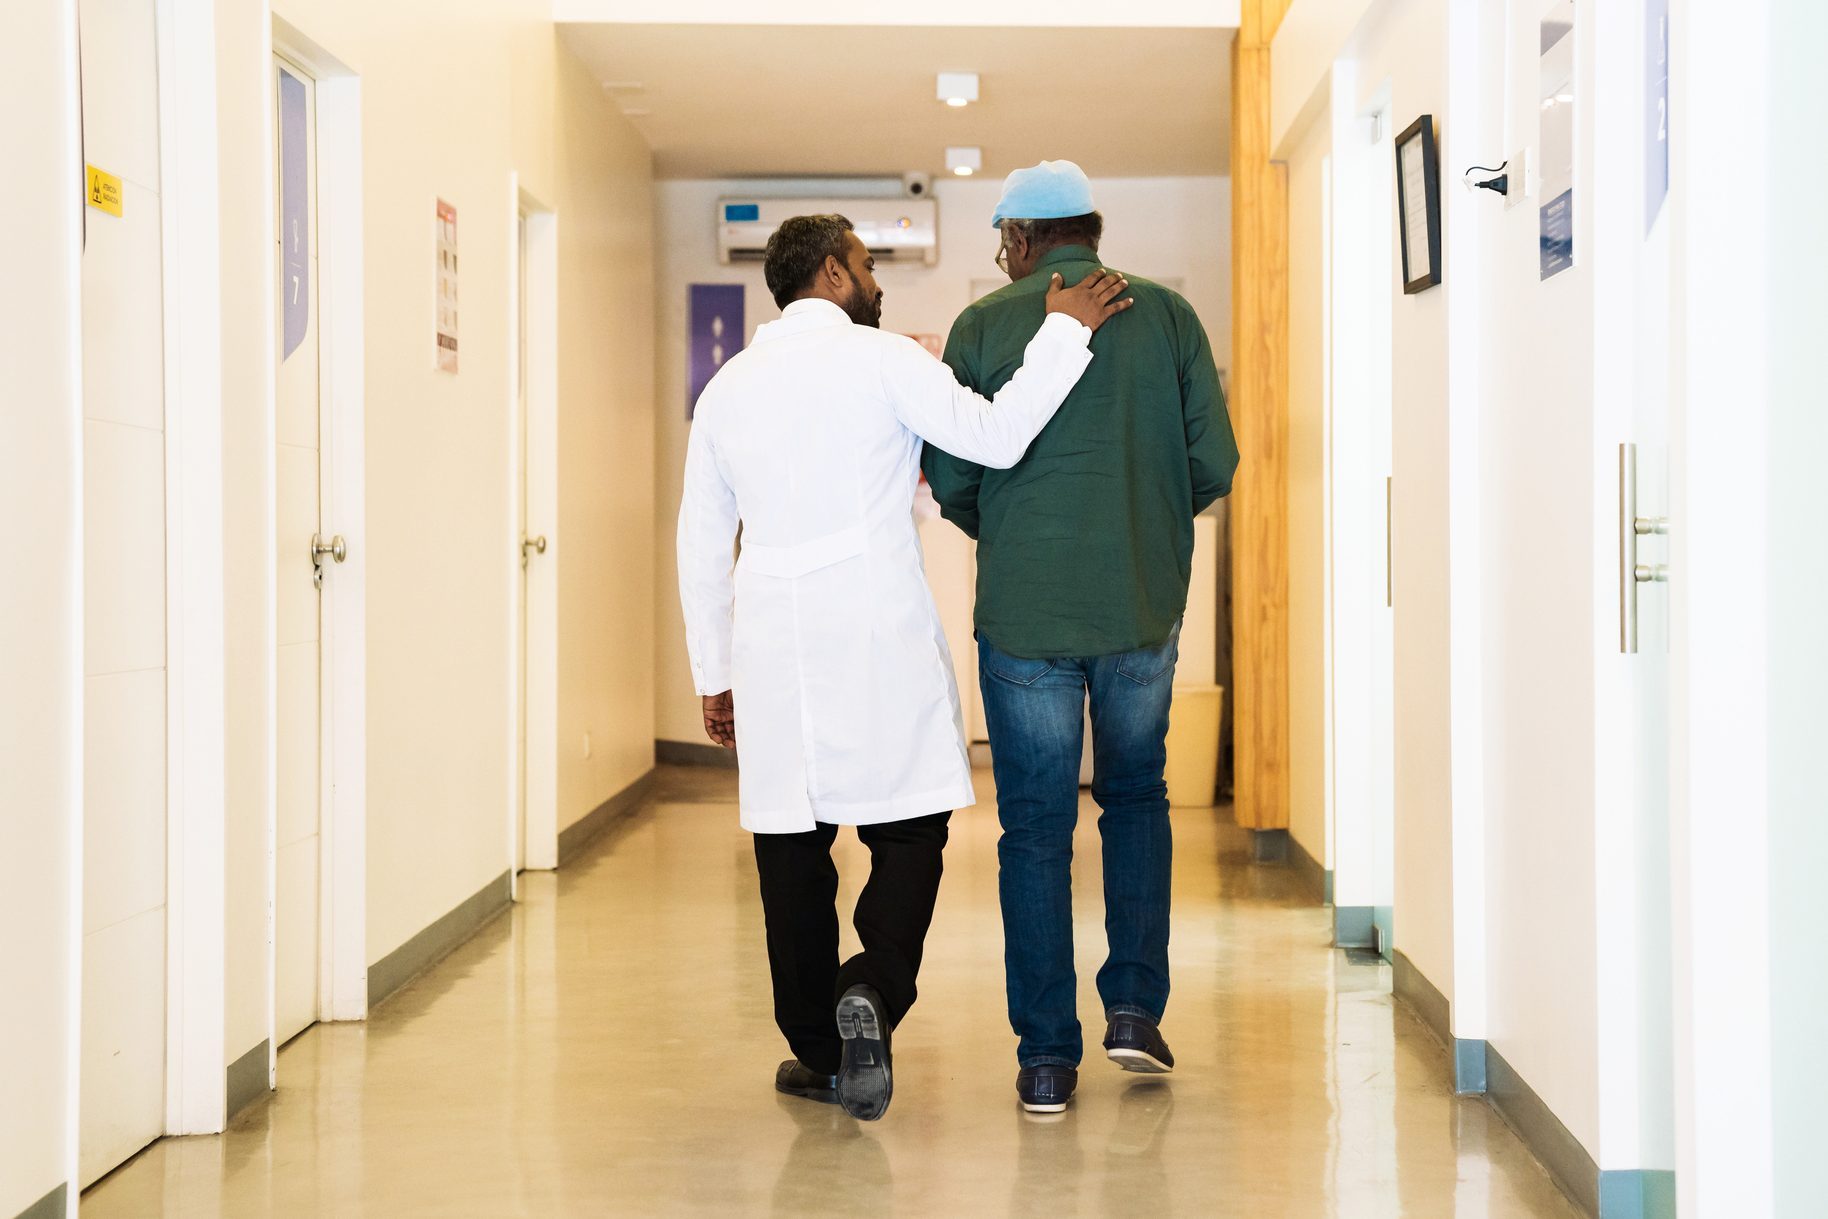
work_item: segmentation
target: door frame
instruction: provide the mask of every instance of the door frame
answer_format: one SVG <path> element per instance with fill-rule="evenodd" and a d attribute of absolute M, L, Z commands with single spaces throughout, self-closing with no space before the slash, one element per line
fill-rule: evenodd
<path fill-rule="evenodd" d="M 212 1133 L 225 1126 L 226 888 L 225 698 L 222 437 L 221 310 L 215 23 L 212 0 L 155 0 L 159 107 L 164 381 L 166 440 L 167 802 L 166 1133 Z"/>
<path fill-rule="evenodd" d="M 527 524 L 546 536 L 549 548 L 526 568 L 525 689 L 526 742 L 524 778 L 518 750 L 522 709 L 521 597 L 511 594 L 508 620 L 509 692 L 506 739 L 509 752 L 506 833 L 507 866 L 517 898 L 521 808 L 525 809 L 525 868 L 546 871 L 558 867 L 557 766 L 558 567 L 563 555 L 558 506 L 558 213 L 523 188 L 519 172 L 509 174 L 508 248 L 516 253 L 508 273 L 507 348 L 510 354 L 507 384 L 508 520 L 510 524 L 506 572 L 511 590 L 522 577 L 520 541 L 515 525 L 520 519 L 524 493 Z M 526 221 L 526 417 L 523 429 L 520 400 L 520 276 L 517 269 L 523 214 Z"/>
<path fill-rule="evenodd" d="M 362 209 L 361 79 L 344 62 L 283 19 L 273 17 L 271 55 L 290 60 L 314 78 L 316 104 L 320 378 L 320 520 L 348 542 L 348 554 L 323 583 L 320 606 L 320 907 L 318 1018 L 324 1021 L 364 1019 L 368 1009 L 366 919 L 366 619 L 364 259 Z M 269 1046 L 276 1062 L 274 995 L 277 951 L 272 894 L 276 892 L 276 766 L 269 765 L 268 864 Z M 277 636 L 270 618 L 268 636 L 270 759 L 277 757 Z M 276 429 L 276 395 L 267 406 L 269 439 Z M 277 154 L 277 124 L 270 120 L 271 146 Z"/>

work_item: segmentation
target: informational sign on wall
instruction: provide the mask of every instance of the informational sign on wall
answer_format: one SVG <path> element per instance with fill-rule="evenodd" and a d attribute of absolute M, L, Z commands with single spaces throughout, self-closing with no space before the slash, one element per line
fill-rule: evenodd
<path fill-rule="evenodd" d="M 745 337 L 744 316 L 744 287 L 739 284 L 692 284 L 688 290 L 688 394 L 686 418 L 693 418 L 697 401 L 707 384 L 728 359 L 742 349 Z"/>
<path fill-rule="evenodd" d="M 280 204 L 282 267 L 281 297 L 282 313 L 282 362 L 304 342 L 309 326 L 309 277 L 308 147 L 308 103 L 304 82 L 281 67 L 279 74 Z"/>
<path fill-rule="evenodd" d="M 1646 0 L 1645 26 L 1646 38 L 1645 80 L 1647 92 L 1645 112 L 1645 229 L 1647 236 L 1654 225 L 1668 191 L 1670 169 L 1669 134 L 1669 0 Z"/>
<path fill-rule="evenodd" d="M 91 166 L 87 168 L 87 201 L 89 206 L 119 218 L 123 214 L 122 184 L 119 177 Z"/>
<path fill-rule="evenodd" d="M 1539 209 L 1540 280 L 1546 280 L 1574 266 L 1575 174 L 1575 8 L 1573 0 L 1560 0 L 1542 20 L 1539 65 L 1539 118 L 1542 155 L 1542 202 Z"/>
<path fill-rule="evenodd" d="M 458 280 L 457 213 L 455 207 L 439 198 L 436 202 L 437 228 L 436 316 L 436 369 L 454 373 L 458 371 Z"/>

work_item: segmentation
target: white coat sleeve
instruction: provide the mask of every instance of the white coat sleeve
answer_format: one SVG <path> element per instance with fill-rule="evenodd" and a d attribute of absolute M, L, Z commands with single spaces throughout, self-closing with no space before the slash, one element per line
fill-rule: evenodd
<path fill-rule="evenodd" d="M 1032 441 L 1048 423 L 1089 364 L 1091 330 L 1064 314 L 1049 314 L 1025 350 L 1024 363 L 991 401 L 958 383 L 951 369 L 911 341 L 885 344 L 882 365 L 883 389 L 893 411 L 909 430 L 947 453 L 991 468 L 1006 469 L 1018 463 Z"/>
<path fill-rule="evenodd" d="M 717 465 L 711 430 L 702 418 L 691 427 L 677 535 L 678 571 L 687 645 L 695 687 L 700 696 L 720 693 L 732 689 L 731 658 L 733 624 L 735 545 L 739 521 L 736 498 Z"/>

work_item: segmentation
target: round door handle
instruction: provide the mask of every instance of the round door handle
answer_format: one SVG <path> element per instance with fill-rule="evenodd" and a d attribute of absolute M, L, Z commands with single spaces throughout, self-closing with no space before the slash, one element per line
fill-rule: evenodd
<path fill-rule="evenodd" d="M 326 557 L 339 564 L 343 563 L 347 557 L 347 545 L 343 536 L 335 535 L 327 544 L 319 534 L 314 534 L 311 540 L 311 559 L 314 564 L 321 566 Z"/>
<path fill-rule="evenodd" d="M 540 535 L 536 537 L 523 537 L 522 548 L 524 556 L 530 553 L 545 554 L 548 544 L 545 535 Z"/>

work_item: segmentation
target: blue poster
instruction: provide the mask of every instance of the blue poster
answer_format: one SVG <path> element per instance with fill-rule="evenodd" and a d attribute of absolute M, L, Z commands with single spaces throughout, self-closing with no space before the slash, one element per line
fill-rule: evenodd
<path fill-rule="evenodd" d="M 282 258 L 282 280 L 280 285 L 283 322 L 282 362 L 296 350 L 307 334 L 309 318 L 309 213 L 307 159 L 307 103 L 304 83 L 282 68 L 279 75 L 280 211 Z"/>
<path fill-rule="evenodd" d="M 1645 231 L 1647 236 L 1654 225 L 1668 192 L 1670 168 L 1669 137 L 1669 0 L 1646 0 L 1645 26 L 1646 38 L 1645 82 L 1647 91 L 1645 114 Z"/>
<path fill-rule="evenodd" d="M 1573 266 L 1574 241 L 1573 222 L 1573 192 L 1570 188 L 1539 208 L 1540 268 L 1540 279 L 1545 280 Z"/>
<path fill-rule="evenodd" d="M 687 419 L 693 418 L 697 400 L 707 384 L 728 359 L 742 349 L 744 341 L 744 287 L 739 284 L 693 284 L 688 287 L 688 388 Z"/>

